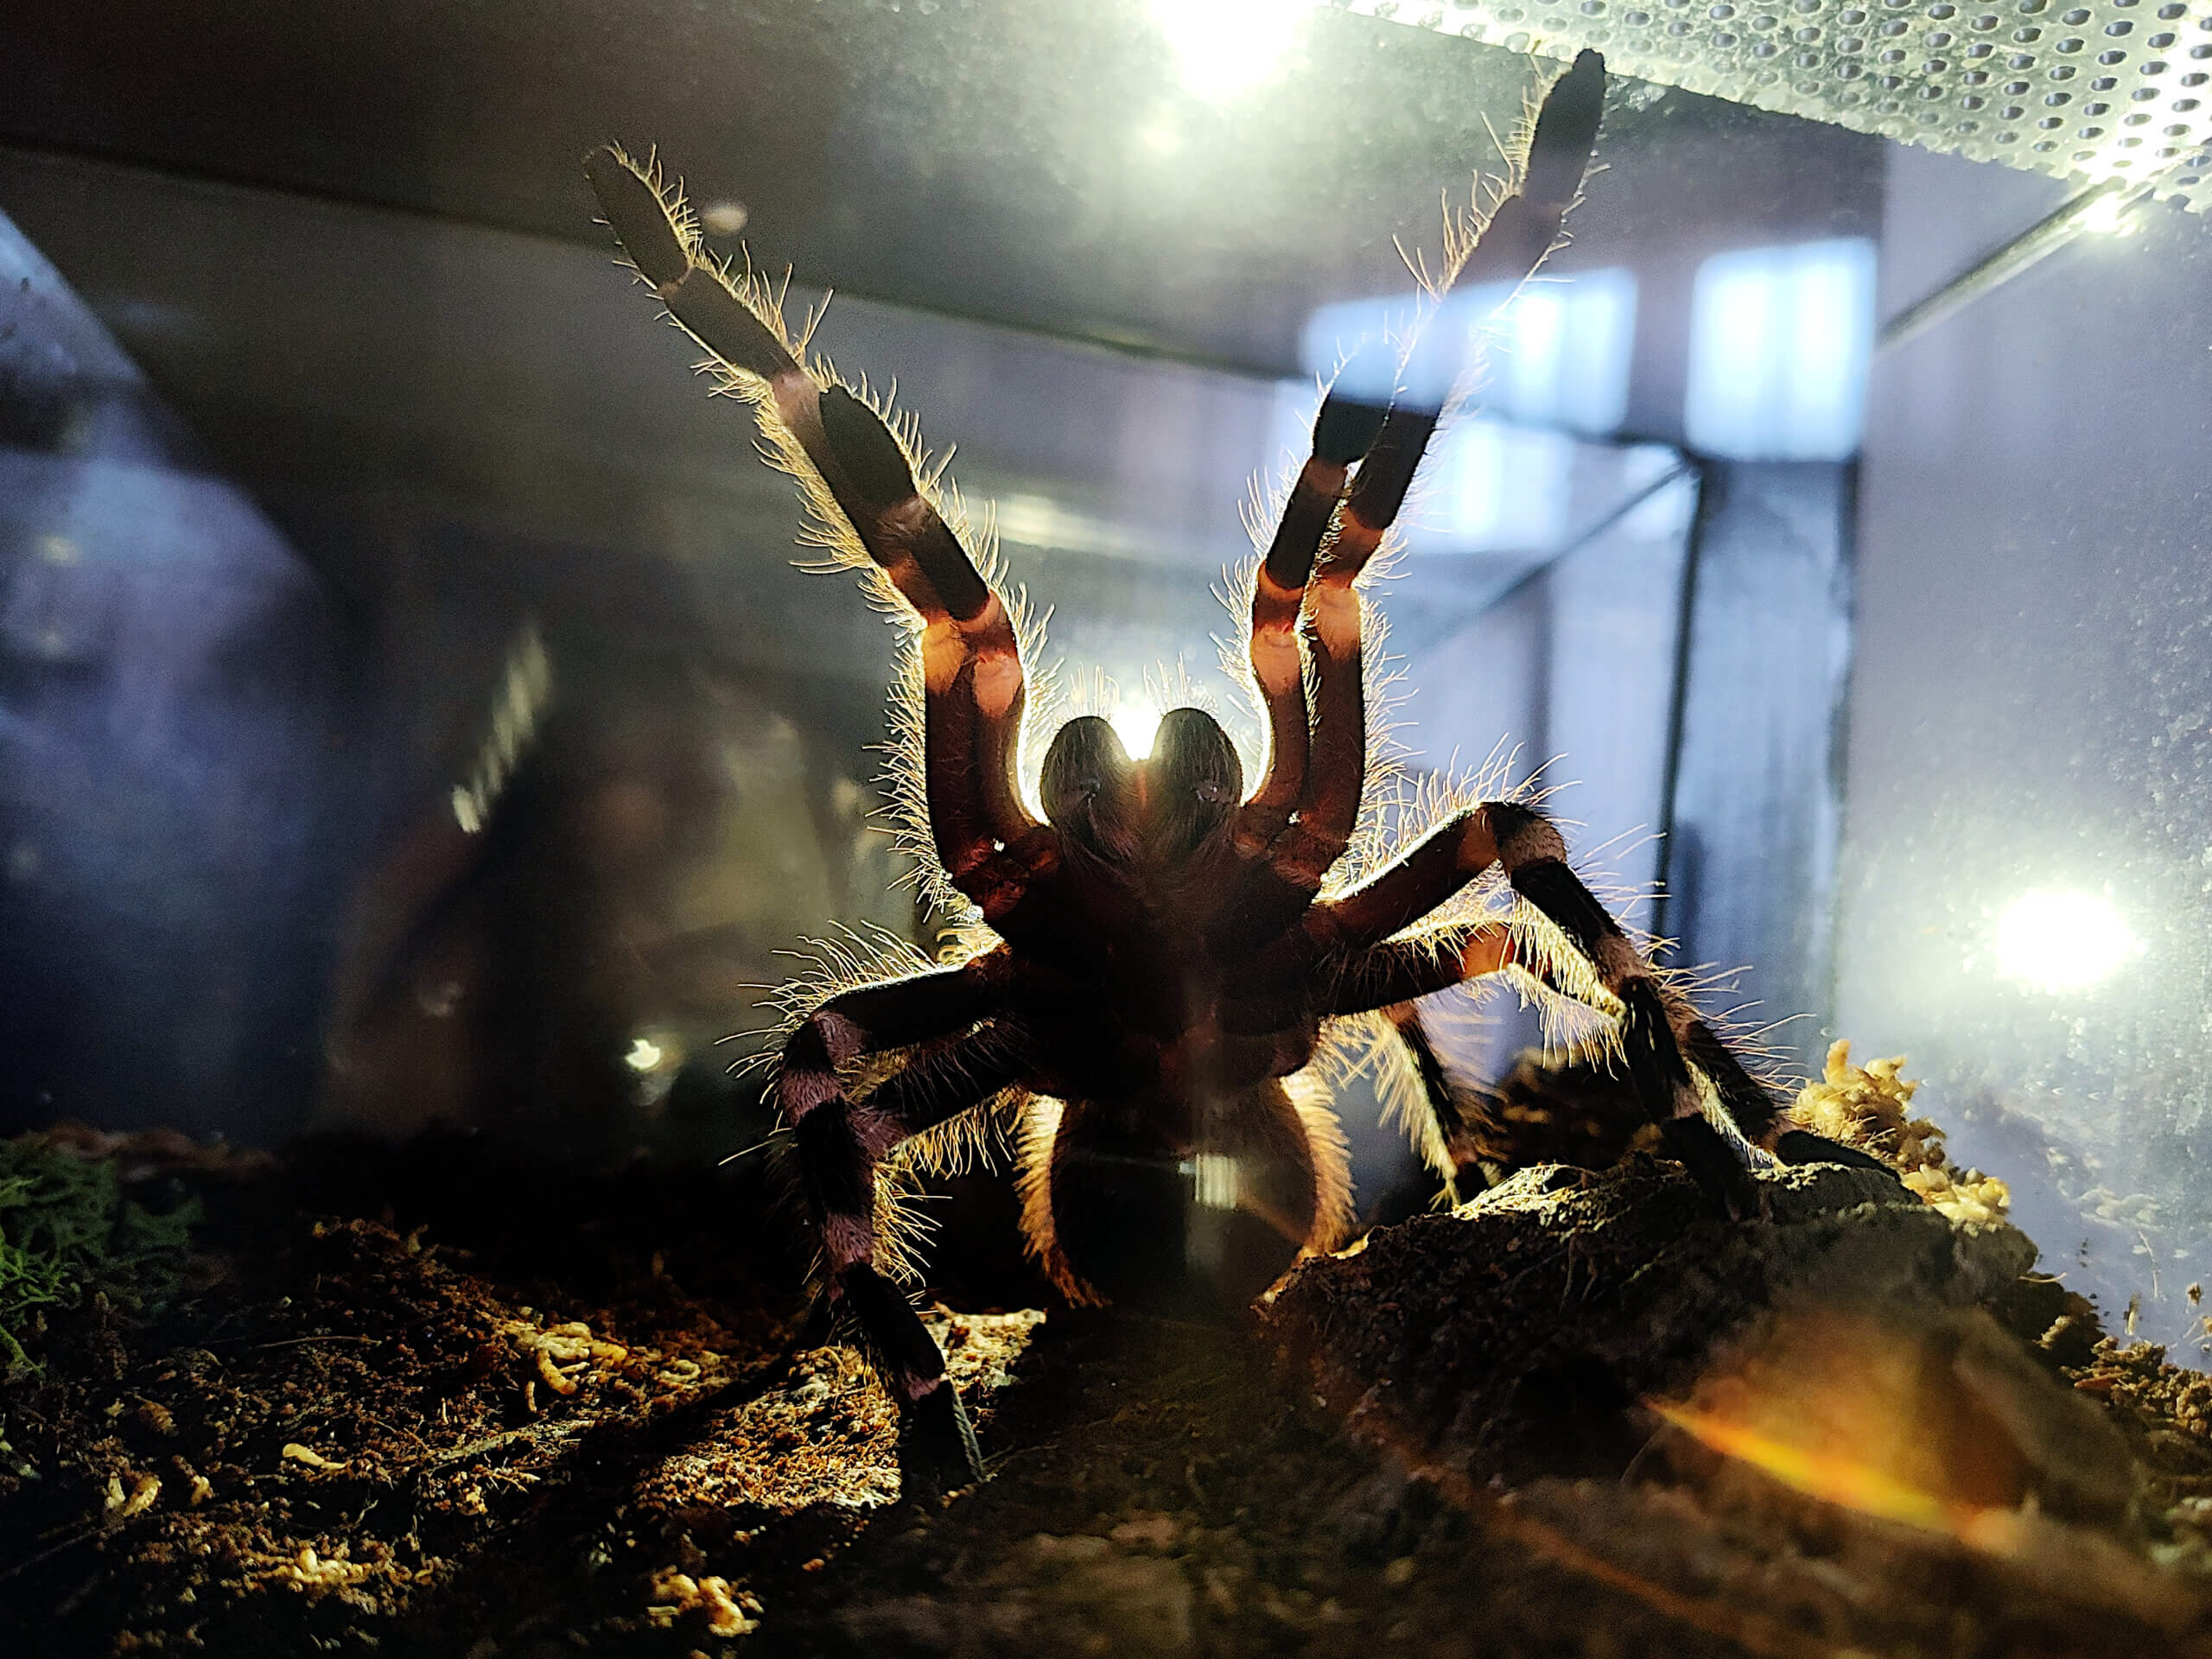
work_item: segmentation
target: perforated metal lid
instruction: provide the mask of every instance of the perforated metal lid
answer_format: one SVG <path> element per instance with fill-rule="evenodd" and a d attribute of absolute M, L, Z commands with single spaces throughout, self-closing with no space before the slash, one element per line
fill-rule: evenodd
<path fill-rule="evenodd" d="M 2212 198 L 2212 0 L 1351 0 L 1345 10 L 1549 57 L 1568 57 L 1585 46 L 1602 49 L 1615 73 L 1969 156 L 2182 200 L 2201 213 Z"/>

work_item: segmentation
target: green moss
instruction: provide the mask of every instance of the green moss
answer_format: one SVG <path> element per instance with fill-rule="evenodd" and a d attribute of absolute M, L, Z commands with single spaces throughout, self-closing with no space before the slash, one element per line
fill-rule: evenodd
<path fill-rule="evenodd" d="M 73 1309 L 96 1292 L 132 1311 L 152 1311 L 179 1289 L 190 1228 L 200 1215 L 195 1200 L 159 1215 L 124 1195 L 114 1162 L 82 1160 L 29 1136 L 0 1143 L 0 1354 L 10 1363 L 33 1363 L 24 1344 L 45 1308 Z"/>

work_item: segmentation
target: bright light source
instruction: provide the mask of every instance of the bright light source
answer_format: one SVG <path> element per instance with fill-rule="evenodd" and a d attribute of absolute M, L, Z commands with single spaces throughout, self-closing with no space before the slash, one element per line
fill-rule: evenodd
<path fill-rule="evenodd" d="M 1139 697 L 1121 702 L 1107 718 L 1133 760 L 1143 760 L 1151 754 L 1162 713 L 1148 698 Z"/>
<path fill-rule="evenodd" d="M 641 1073 L 652 1072 L 661 1066 L 666 1056 L 663 1048 L 645 1036 L 635 1038 L 625 1058 L 626 1063 L 633 1070 Z"/>
<path fill-rule="evenodd" d="M 1272 79 L 1308 4 L 1308 0 L 1152 0 L 1152 20 L 1175 54 L 1184 83 L 1191 91 L 1210 98 L 1230 98 Z"/>
<path fill-rule="evenodd" d="M 2124 191 L 2114 191 L 2098 197 L 2082 211 L 2079 221 L 2082 229 L 2091 232 L 2125 235 L 2132 233 L 2138 226 L 2127 210 L 2133 205 L 2133 199 Z"/>
<path fill-rule="evenodd" d="M 1997 974 L 2033 988 L 2053 994 L 2085 988 L 2105 979 L 2145 948 L 2126 926 L 2114 906 L 2102 898 L 2074 890 L 2037 889 L 2021 895 L 2005 908 L 1998 920 L 1995 947 Z"/>

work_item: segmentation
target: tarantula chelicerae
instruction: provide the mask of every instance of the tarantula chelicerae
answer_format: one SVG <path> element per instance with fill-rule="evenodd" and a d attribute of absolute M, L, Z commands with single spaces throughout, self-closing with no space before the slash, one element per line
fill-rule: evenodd
<path fill-rule="evenodd" d="M 895 1148 L 1012 1100 L 1024 1109 L 1023 1222 L 1030 1244 L 1061 1288 L 1079 1300 L 1127 1295 L 1176 1270 L 1186 1249 L 1184 1171 L 1194 1170 L 1217 1235 L 1226 1212 L 1274 1244 L 1262 1286 L 1302 1251 L 1332 1248 L 1350 1219 L 1347 1154 L 1326 1104 L 1294 1088 L 1331 1028 L 1478 976 L 1515 972 L 1607 1017 L 1638 1103 L 1715 1204 L 1740 1217 L 1757 1208 L 1743 1158 L 1786 1139 L 1775 1104 L 1568 868 L 1560 833 L 1527 804 L 1467 804 L 1363 880 L 1331 885 L 1358 827 L 1370 763 L 1362 581 L 1397 514 L 1440 410 L 1431 404 L 1330 393 L 1272 540 L 1249 575 L 1249 669 L 1268 730 L 1265 770 L 1249 791 L 1237 750 L 1211 715 L 1188 707 L 1164 716 L 1150 757 L 1133 761 L 1106 719 L 1073 718 L 1049 742 L 1034 817 L 1017 778 L 1025 685 L 1020 619 L 963 543 L 957 505 L 920 461 L 918 439 L 808 358 L 765 286 L 708 259 L 681 200 L 617 149 L 601 149 L 586 164 L 604 213 L 636 270 L 756 413 L 772 458 L 795 476 L 812 516 L 811 539 L 915 623 L 902 715 L 920 763 L 906 792 L 920 849 L 977 936 L 963 961 L 846 988 L 801 1013 L 787 1032 L 776 1083 L 834 1303 L 850 1313 L 900 1408 L 907 1473 L 957 1484 L 978 1472 L 974 1438 L 933 1338 L 885 1272 L 890 1218 L 879 1193 L 880 1166 Z M 1511 193 L 1450 228 L 1443 278 L 1525 279 L 1552 248 L 1595 145 L 1605 80 L 1601 60 L 1586 52 L 1545 97 Z M 1468 1143 L 1450 1090 L 1429 1089 L 1422 1139 L 1446 1172 Z M 1510 914 L 1451 904 L 1496 868 L 1517 897 Z M 1739 1146 L 1707 1114 L 1732 1119 Z"/>

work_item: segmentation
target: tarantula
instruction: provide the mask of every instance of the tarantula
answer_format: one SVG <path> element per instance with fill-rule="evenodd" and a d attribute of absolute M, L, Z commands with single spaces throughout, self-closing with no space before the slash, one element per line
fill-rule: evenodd
<path fill-rule="evenodd" d="M 1132 760 L 1108 720 L 1088 715 L 1062 725 L 1043 756 L 1039 820 L 1017 777 L 1026 691 L 1021 616 L 963 541 L 957 505 L 921 460 L 918 436 L 813 361 L 766 285 L 709 259 L 678 194 L 611 146 L 586 162 L 601 209 L 635 270 L 756 414 L 770 458 L 795 477 L 811 515 L 810 538 L 912 623 L 905 719 L 919 760 L 908 804 L 945 898 L 969 908 L 975 942 L 954 963 L 849 988 L 801 1011 L 788 1028 L 773 1088 L 791 1135 L 831 1302 L 850 1315 L 901 1411 L 901 1465 L 909 1479 L 960 1484 L 981 1473 L 973 1434 L 936 1342 L 887 1273 L 890 1225 L 878 1179 L 893 1149 L 1014 1099 L 1026 1113 L 1021 1183 L 1027 1242 L 1062 1290 L 1078 1300 L 1133 1295 L 1179 1265 L 1193 1171 L 1201 1203 L 1272 1243 L 1262 1287 L 1301 1252 L 1336 1246 L 1351 1219 L 1347 1153 L 1326 1103 L 1297 1090 L 1332 1027 L 1484 976 L 1520 975 L 1605 1015 L 1638 1103 L 1715 1205 L 1740 1217 L 1758 1208 L 1745 1163 L 1786 1138 L 1774 1103 L 1570 869 L 1559 831 L 1528 804 L 1468 804 L 1357 884 L 1330 883 L 1354 838 L 1370 766 L 1363 578 L 1396 517 L 1441 410 L 1430 400 L 1332 391 L 1266 552 L 1249 574 L 1248 660 L 1268 735 L 1264 770 L 1249 791 L 1237 750 L 1213 716 L 1191 707 L 1165 715 L 1148 759 Z M 1525 279 L 1551 251 L 1594 149 L 1605 81 L 1601 59 L 1586 51 L 1544 98 L 1510 191 L 1449 234 L 1442 278 Z M 1447 1173 L 1467 1128 L 1441 1083 L 1425 1093 L 1423 1140 Z M 1494 868 L 1510 883 L 1512 912 L 1440 911 Z"/>

